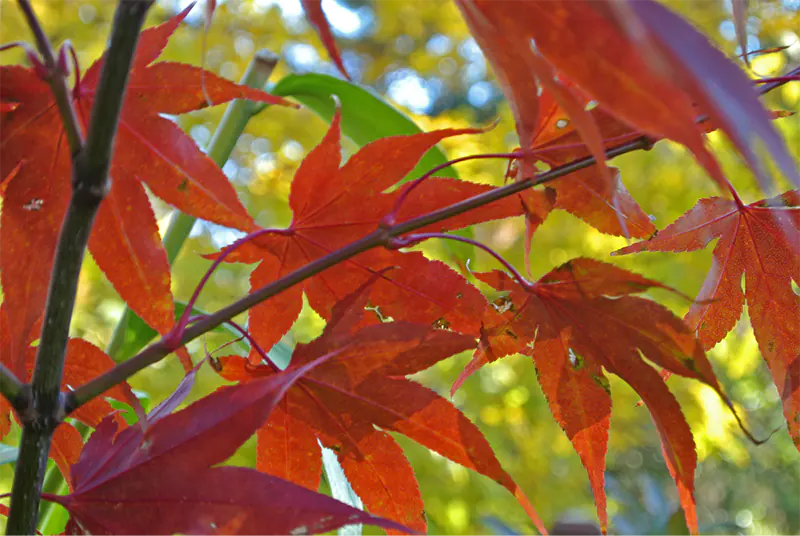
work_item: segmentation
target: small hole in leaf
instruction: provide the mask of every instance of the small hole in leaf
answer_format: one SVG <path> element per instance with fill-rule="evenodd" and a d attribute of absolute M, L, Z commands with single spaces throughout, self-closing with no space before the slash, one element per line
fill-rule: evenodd
<path fill-rule="evenodd" d="M 571 348 L 569 347 L 568 352 L 570 363 L 574 369 L 579 370 L 584 366 L 584 359 L 581 355 L 576 352 Z"/>
<path fill-rule="evenodd" d="M 368 303 L 364 310 L 374 313 L 380 322 L 384 323 L 393 321 L 393 317 L 386 315 L 381 311 L 379 306 L 374 306 Z"/>
<path fill-rule="evenodd" d="M 444 318 L 440 318 L 433 322 L 432 327 L 435 329 L 449 330 L 451 323 Z"/>
<path fill-rule="evenodd" d="M 565 119 L 558 119 L 555 124 L 556 128 L 561 129 L 562 129 L 566 128 L 569 124 L 569 120 Z"/>
<path fill-rule="evenodd" d="M 513 309 L 514 305 L 512 301 L 509 296 L 502 296 L 492 301 L 492 306 L 501 314 Z"/>

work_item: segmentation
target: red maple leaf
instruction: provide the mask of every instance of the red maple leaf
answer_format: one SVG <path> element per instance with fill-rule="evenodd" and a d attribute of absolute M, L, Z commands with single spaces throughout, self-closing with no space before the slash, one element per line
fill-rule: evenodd
<path fill-rule="evenodd" d="M 425 369 L 439 361 L 476 345 L 473 337 L 409 322 L 391 322 L 374 325 L 365 310 L 370 294 L 363 287 L 337 304 L 321 338 L 297 347 L 288 370 L 297 370 L 324 355 L 331 356 L 329 360 L 303 376 L 288 391 L 258 434 L 258 468 L 315 490 L 320 484 L 321 456 L 318 441 L 335 451 L 350 483 L 369 511 L 421 531 L 427 529 L 423 505 L 414 473 L 401 448 L 386 431 L 398 432 L 457 463 L 490 477 L 513 493 L 541 532 L 545 530 L 526 496 L 503 469 L 479 429 L 445 398 L 404 377 Z M 253 367 L 244 357 L 231 356 L 220 360 L 218 369 L 227 380 L 240 381 L 276 374 L 271 366 L 264 364 Z"/>
<path fill-rule="evenodd" d="M 297 378 L 311 366 L 237 386 L 223 388 L 177 413 L 153 418 L 146 433 L 138 426 L 119 431 L 112 417 L 104 420 L 87 443 L 78 462 L 72 469 L 73 494 L 64 496 L 42 495 L 45 499 L 62 504 L 70 513 L 73 526 L 91 534 L 137 533 L 142 534 L 202 533 L 279 534 L 321 533 L 349 523 L 368 523 L 399 531 L 405 529 L 401 525 L 376 517 L 294 484 L 250 469 L 238 467 L 214 467 L 228 458 L 264 421 L 278 400 Z"/>
<path fill-rule="evenodd" d="M 699 200 L 697 205 L 653 238 L 624 248 L 616 253 L 621 254 L 645 251 L 687 252 L 705 248 L 712 240 L 719 239 L 713 251 L 713 263 L 695 303 L 685 317 L 687 324 L 694 329 L 706 349 L 712 348 L 735 326 L 747 302 L 751 322 L 760 351 L 769 368 L 783 403 L 783 410 L 793 442 L 800 449 L 800 311 L 800 298 L 792 288 L 792 280 L 800 284 L 800 190 L 794 190 L 777 197 L 741 207 L 732 201 L 716 197 Z"/>
<path fill-rule="evenodd" d="M 425 153 L 443 138 L 477 131 L 450 129 L 412 135 L 387 137 L 366 145 L 341 166 L 340 117 L 338 111 L 325 137 L 308 155 L 299 168 L 293 181 L 289 202 L 294 218 L 289 228 L 248 241 L 226 259 L 231 262 L 260 263 L 250 277 L 251 288 L 259 288 L 376 230 L 383 217 L 393 210 L 400 192 L 383 193 L 410 172 Z M 486 301 L 480 292 L 443 263 L 427 259 L 422 253 L 373 249 L 335 266 L 249 310 L 252 334 L 262 347 L 269 348 L 287 332 L 300 312 L 304 290 L 312 307 L 324 318 L 329 318 L 334 305 L 379 272 L 370 297 L 385 317 L 424 323 L 441 322 L 457 331 L 477 335 Z M 407 198 L 396 216 L 399 222 L 487 191 L 492 187 L 451 179 L 433 178 L 422 182 Z M 444 231 L 468 226 L 478 222 L 523 214 L 523 204 L 515 197 L 501 200 L 430 226 L 423 230 Z M 547 196 L 541 192 L 527 192 L 522 198 L 530 207 L 547 204 Z"/>
<path fill-rule="evenodd" d="M 754 150 L 755 139 L 763 142 L 778 165 L 795 184 L 800 184 L 800 177 L 783 141 L 773 127 L 748 78 L 701 34 L 688 23 L 665 7 L 651 0 L 617 2 L 606 0 L 534 0 L 516 1 L 461 0 L 460 4 L 474 33 L 491 32 L 521 45 L 528 62 L 516 62 L 516 68 L 535 67 L 543 87 L 558 86 L 560 76 L 574 83 L 622 121 L 656 138 L 666 137 L 686 146 L 721 186 L 729 188 L 720 168 L 705 146 L 701 130 L 696 123 L 695 103 L 728 135 L 764 184 L 768 185 L 765 159 Z M 588 145 L 599 142 L 584 119 L 580 129 Z M 576 124 L 585 114 L 577 107 L 568 111 Z M 555 72 L 549 73 L 535 63 L 541 56 Z M 535 41 L 535 54 L 528 44 Z"/>
<path fill-rule="evenodd" d="M 308 19 L 314 26 L 327 52 L 339 71 L 349 80 L 351 79 L 345 67 L 342 59 L 337 47 L 333 32 L 321 5 L 321 0 L 301 0 L 301 3 Z"/>
<path fill-rule="evenodd" d="M 200 68 L 169 62 L 153 63 L 190 8 L 174 18 L 141 34 L 121 115 L 111 168 L 112 188 L 99 210 L 89 243 L 90 251 L 119 294 L 148 324 L 163 334 L 174 324 L 169 265 L 159 237 L 156 221 L 143 186 L 147 185 L 154 194 L 188 214 L 247 231 L 255 227 L 223 173 L 178 126 L 160 114 L 179 114 L 205 107 Z M 3 196 L 0 245 L 0 279 L 8 307 L 14 310 L 11 321 L 11 354 L 21 355 L 29 332 L 43 310 L 56 242 L 70 195 L 70 154 L 59 114 L 48 85 L 38 77 L 33 69 L 4 65 L 0 69 L 0 100 L 18 103 L 13 111 L 3 111 L 0 132 L 0 174 L 4 179 L 0 192 Z M 278 104 L 286 101 L 260 91 L 235 84 L 206 72 L 205 87 L 215 105 L 238 97 Z M 75 89 L 71 97 L 85 131 L 103 63 L 102 58 L 90 68 Z M 3 177 L 18 166 L 10 180 Z"/>
<path fill-rule="evenodd" d="M 589 474 L 601 525 L 605 531 L 607 521 L 604 476 L 611 408 L 610 387 L 602 369 L 622 378 L 641 396 L 650 411 L 659 433 L 667 465 L 676 482 L 689 529 L 697 533 L 697 520 L 693 495 L 696 454 L 692 435 L 678 404 L 657 371 L 642 359 L 642 355 L 670 372 L 702 381 L 721 391 L 700 343 L 685 324 L 664 307 L 652 301 L 631 295 L 664 285 L 599 261 L 579 258 L 558 267 L 527 289 L 500 271 L 474 275 L 497 290 L 510 292 L 501 305 L 502 319 L 497 323 L 495 314 L 484 327 L 480 346 L 454 386 L 454 391 L 471 374 L 487 363 L 516 352 L 531 356 L 537 369 L 538 378 L 555 418 L 572 442 Z"/>
<path fill-rule="evenodd" d="M 536 170 L 532 162 L 539 161 L 554 167 L 589 156 L 598 156 L 586 145 L 592 145 L 599 152 L 642 135 L 642 134 L 597 106 L 587 113 L 584 109 L 590 100 L 573 84 L 560 75 L 558 81 L 550 81 L 551 87 L 540 90 L 543 73 L 542 60 L 532 48 L 513 44 L 527 41 L 514 33 L 516 29 L 498 16 L 513 17 L 508 11 L 484 9 L 462 0 L 459 4 L 472 32 L 493 68 L 512 110 L 521 144 L 525 148 L 533 151 L 534 155 L 519 161 L 517 173 L 528 178 Z M 631 197 L 620 181 L 617 169 L 593 166 L 562 178 L 547 186 L 556 192 L 555 207 L 568 211 L 605 233 L 646 238 L 656 230 L 648 217 Z M 560 101 L 574 109 L 572 114 L 567 113 Z M 590 141 L 584 142 L 581 136 L 588 136 Z M 529 234 L 536 228 L 529 225 Z"/>
<path fill-rule="evenodd" d="M 571 174 L 547 186 L 556 191 L 555 207 L 565 210 L 582 219 L 600 231 L 614 235 L 627 235 L 632 237 L 649 238 L 656 230 L 649 217 L 630 195 L 619 178 L 619 170 L 611 168 L 612 182 L 607 181 L 595 165 Z M 569 116 L 548 91 L 541 94 L 539 105 L 540 114 L 535 137 L 531 149 L 535 154 L 534 158 L 554 167 L 592 156 Z M 641 132 L 634 130 L 601 107 L 595 107 L 589 112 L 602 135 L 604 148 L 609 149 L 641 136 Z M 570 86 L 582 103 L 588 104 L 590 99 L 579 96 L 577 87 Z"/>

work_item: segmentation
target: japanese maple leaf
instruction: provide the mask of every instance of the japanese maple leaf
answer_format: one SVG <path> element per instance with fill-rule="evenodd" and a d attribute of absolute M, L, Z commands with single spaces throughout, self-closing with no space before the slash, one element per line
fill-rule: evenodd
<path fill-rule="evenodd" d="M 139 426 L 119 431 L 112 418 L 105 419 L 89 440 L 72 472 L 73 493 L 65 496 L 42 495 L 46 499 L 59 503 L 70 512 L 72 524 L 91 534 L 203 534 L 220 532 L 242 534 L 293 534 L 325 532 L 350 523 L 373 524 L 400 531 L 404 529 L 401 525 L 376 517 L 294 484 L 250 469 L 238 467 L 213 467 L 227 459 L 264 421 L 278 400 L 297 378 L 310 368 L 313 364 L 287 373 L 219 390 L 179 412 L 150 419 L 151 425 L 144 433 Z"/>
<path fill-rule="evenodd" d="M 120 295 L 147 323 L 163 334 L 169 330 L 174 321 L 169 265 L 159 237 L 157 225 L 143 185 L 147 185 L 154 194 L 188 214 L 247 231 L 255 227 L 223 173 L 178 126 L 160 114 L 180 114 L 207 106 L 201 87 L 201 70 L 192 66 L 170 62 L 153 63 L 190 8 L 174 18 L 141 34 L 124 102 L 111 166 L 112 188 L 100 207 L 89 243 L 90 252 Z M 61 120 L 47 83 L 38 78 L 33 69 L 4 65 L 0 69 L 0 100 L 18 102 L 17 108 L 0 116 L 0 177 L 18 166 L 16 173 L 2 184 L 3 210 L 0 219 L 0 280 L 8 307 L 15 312 L 11 317 L 11 353 L 20 354 L 29 332 L 43 310 L 55 247 L 70 194 L 70 153 Z M 286 102 L 264 92 L 231 83 L 209 72 L 205 73 L 205 89 L 216 105 L 240 97 L 277 104 Z M 89 68 L 71 96 L 85 132 L 103 63 L 103 58 Z"/>
<path fill-rule="evenodd" d="M 301 0 L 301 3 L 308 19 L 315 28 L 321 40 L 331 59 L 345 78 L 349 80 L 351 79 L 346 69 L 336 44 L 333 32 L 321 5 L 321 0 Z"/>
<path fill-rule="evenodd" d="M 294 217 L 289 227 L 246 243 L 228 257 L 231 262 L 259 263 L 250 278 L 252 288 L 259 288 L 376 230 L 383 217 L 391 213 L 400 192 L 383 193 L 410 172 L 425 153 L 443 138 L 477 131 L 450 129 L 404 136 L 387 137 L 366 145 L 341 167 L 340 116 L 337 112 L 325 137 L 305 158 L 294 177 L 289 202 Z M 381 249 L 374 249 L 332 267 L 250 310 L 251 333 L 262 347 L 270 349 L 289 329 L 301 310 L 303 291 L 307 296 L 310 304 L 323 318 L 329 318 L 334 305 L 377 273 L 382 273 L 371 292 L 371 298 L 382 314 L 400 320 L 427 323 L 440 321 L 460 332 L 478 334 L 481 314 L 487 304 L 482 294 L 459 275 L 441 262 L 429 260 L 420 252 L 405 253 Z M 403 221 L 489 190 L 491 187 L 452 179 L 434 178 L 422 182 L 406 199 L 396 217 Z M 425 228 L 438 231 L 464 227 L 478 222 L 523 214 L 523 203 L 516 197 L 501 200 Z M 547 205 L 547 196 L 541 192 L 527 192 L 522 199 L 529 206 Z"/>
<path fill-rule="evenodd" d="M 766 159 L 753 149 L 762 141 L 779 167 L 796 184 L 800 184 L 797 169 L 782 140 L 773 127 L 748 78 L 701 34 L 679 16 L 653 0 L 624 1 L 550 0 L 501 1 L 461 0 L 462 10 L 473 27 L 488 28 L 518 43 L 535 42 L 536 58 L 540 53 L 555 72 L 555 79 L 562 75 L 579 86 L 602 106 L 633 127 L 657 138 L 666 137 L 687 147 L 718 183 L 725 186 L 726 182 L 716 161 L 705 147 L 702 134 L 696 123 L 695 103 L 728 135 L 765 186 L 769 184 Z M 538 76 L 545 87 L 553 81 Z M 574 110 L 568 110 L 575 121 Z"/>
<path fill-rule="evenodd" d="M 693 494 L 696 455 L 693 437 L 677 402 L 658 373 L 642 356 L 671 372 L 705 382 L 720 393 L 720 388 L 701 345 L 687 325 L 658 303 L 632 295 L 663 285 L 630 272 L 594 260 L 578 258 L 555 269 L 527 289 L 500 271 L 474 275 L 497 290 L 510 292 L 501 307 L 503 318 L 484 325 L 480 347 L 454 386 L 454 391 L 471 374 L 486 363 L 516 352 L 531 356 L 552 413 L 573 444 L 589 474 L 601 526 L 605 532 L 607 521 L 604 475 L 611 407 L 610 387 L 602 369 L 623 378 L 640 396 L 649 409 L 660 436 L 667 466 L 676 482 L 688 527 L 696 534 L 697 520 Z"/>
<path fill-rule="evenodd" d="M 101 350 L 87 341 L 80 339 L 70 339 L 67 344 L 62 385 L 66 389 L 82 385 L 114 367 L 116 363 Z M 71 416 L 89 426 L 96 427 L 105 417 L 113 412 L 112 406 L 103 398 L 108 397 L 129 404 L 143 415 L 140 404 L 127 383 L 122 383 L 105 392 L 103 397 L 97 397 L 74 412 Z M 24 354 L 24 359 L 13 359 L 14 355 L 10 351 L 10 332 L 6 304 L 0 305 L 0 362 L 15 374 L 22 382 L 29 382 L 32 376 L 35 360 L 36 348 L 28 346 Z M 50 456 L 56 463 L 67 481 L 71 465 L 77 462 L 83 443 L 80 433 L 70 424 L 62 423 L 55 431 L 50 452 Z M 10 432 L 11 407 L 4 398 L 0 398 L 0 439 Z"/>
<path fill-rule="evenodd" d="M 500 21 L 489 18 L 470 2 L 459 0 L 458 4 L 475 37 L 493 68 L 511 108 L 521 145 L 536 154 L 518 162 L 517 174 L 529 178 L 537 169 L 530 164 L 537 160 L 554 167 L 586 157 L 639 136 L 641 134 L 606 111 L 596 107 L 588 113 L 585 109 L 590 100 L 577 87 L 560 76 L 551 89 L 540 90 L 543 61 L 532 48 L 518 45 L 522 41 Z M 647 216 L 632 198 L 619 180 L 617 170 L 609 167 L 606 172 L 594 165 L 547 185 L 556 191 L 555 208 L 565 209 L 604 233 L 648 238 L 656 229 Z M 573 114 L 569 114 L 559 102 L 565 100 L 565 104 L 573 106 Z M 590 141 L 584 142 L 582 136 L 588 136 Z M 588 148 L 593 144 L 594 152 Z"/>
<path fill-rule="evenodd" d="M 565 210 L 582 219 L 600 231 L 614 235 L 627 235 L 632 237 L 649 238 L 656 230 L 649 217 L 630 195 L 619 178 L 619 170 L 611 168 L 612 182 L 607 181 L 595 165 L 571 174 L 548 185 L 556 191 L 555 207 Z M 554 167 L 591 156 L 591 152 L 582 141 L 569 116 L 549 92 L 542 92 L 539 104 L 540 113 L 538 127 L 531 147 L 536 159 Z M 608 149 L 641 136 L 641 133 L 631 128 L 600 107 L 596 107 L 589 112 L 603 136 L 603 147 Z M 588 99 L 581 98 L 581 102 L 588 103 Z"/>
<path fill-rule="evenodd" d="M 736 325 L 746 301 L 756 340 L 783 402 L 783 410 L 793 442 L 800 449 L 800 299 L 792 287 L 792 281 L 800 284 L 800 190 L 793 190 L 776 197 L 744 206 L 718 197 L 701 199 L 696 206 L 651 239 L 627 247 L 615 253 L 622 254 L 645 251 L 687 252 L 705 248 L 712 240 L 719 239 L 713 251 L 713 264 L 694 304 L 685 317 L 687 324 L 694 329 L 706 349 L 714 347 Z"/>
<path fill-rule="evenodd" d="M 353 489 L 370 512 L 392 519 L 418 531 L 426 530 L 424 509 L 414 472 L 400 447 L 386 431 L 398 432 L 463 466 L 490 477 L 510 491 L 523 506 L 540 531 L 544 530 L 528 499 L 501 466 L 479 429 L 445 398 L 404 377 L 422 370 L 449 356 L 475 346 L 473 337 L 420 324 L 397 322 L 367 325 L 374 321 L 373 316 L 365 312 L 369 294 L 363 287 L 337 304 L 322 336 L 309 344 L 296 347 L 288 371 L 297 370 L 321 356 L 331 356 L 329 360 L 300 378 L 279 403 L 263 428 L 258 433 L 257 468 L 315 490 L 320 484 L 321 456 L 318 441 L 335 452 Z M 274 369 L 267 365 L 252 366 L 244 357 L 233 356 L 220 360 L 218 370 L 229 380 L 246 382 L 254 377 L 275 377 Z"/>

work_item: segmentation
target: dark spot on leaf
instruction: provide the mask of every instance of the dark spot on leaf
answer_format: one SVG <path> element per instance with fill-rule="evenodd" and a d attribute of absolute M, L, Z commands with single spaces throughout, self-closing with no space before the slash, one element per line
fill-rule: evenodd
<path fill-rule="evenodd" d="M 450 328 L 451 323 L 444 318 L 440 318 L 435 321 L 432 324 L 435 329 L 445 329 L 445 330 Z"/>
<path fill-rule="evenodd" d="M 597 375 L 592 375 L 592 378 L 610 397 L 611 393 L 610 382 L 606 377 Z"/>
<path fill-rule="evenodd" d="M 179 191 L 184 192 L 188 189 L 188 179 L 185 179 L 179 184 L 178 189 Z"/>

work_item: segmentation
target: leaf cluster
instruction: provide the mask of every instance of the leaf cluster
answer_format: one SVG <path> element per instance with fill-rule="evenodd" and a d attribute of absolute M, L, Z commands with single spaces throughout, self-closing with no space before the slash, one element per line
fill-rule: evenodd
<path fill-rule="evenodd" d="M 719 397 L 752 438 L 705 355 L 734 328 L 746 304 L 761 354 L 777 387 L 790 436 L 800 450 L 800 298 L 792 287 L 800 282 L 800 189 L 777 193 L 773 171 L 800 188 L 796 162 L 772 122 L 788 114 L 765 109 L 750 78 L 683 18 L 656 2 L 538 1 L 455 0 L 455 5 L 490 64 L 509 104 L 519 142 L 515 150 L 446 160 L 437 143 L 482 135 L 480 128 L 449 128 L 424 132 L 395 110 L 391 122 L 365 129 L 370 113 L 384 113 L 390 106 L 354 83 L 321 75 L 289 75 L 268 92 L 224 79 L 203 68 L 157 59 L 192 7 L 140 34 L 121 99 L 108 171 L 110 186 L 85 230 L 89 252 L 135 317 L 128 359 L 120 364 L 87 340 L 64 337 L 57 383 L 64 391 L 59 407 L 44 415 L 37 397 L 44 342 L 55 328 L 47 300 L 59 290 L 58 256 L 70 239 L 61 232 L 80 209 L 82 136 L 96 134 L 94 115 L 109 91 L 104 78 L 114 47 L 66 88 L 68 46 L 57 57 L 27 53 L 31 66 L 0 66 L 0 196 L 0 287 L 1 438 L 17 420 L 25 434 L 40 434 L 70 493 L 41 492 L 41 465 L 33 509 L 41 498 L 68 509 L 72 533 L 312 533 L 365 522 L 393 532 L 424 532 L 429 527 L 415 472 L 393 434 L 400 434 L 457 464 L 490 478 L 508 491 L 540 532 L 547 532 L 529 498 L 499 462 L 483 433 L 451 401 L 408 377 L 466 350 L 474 354 L 451 389 L 451 396 L 474 371 L 512 354 L 530 358 L 552 415 L 569 439 L 588 473 L 601 531 L 607 532 L 606 463 L 612 408 L 609 374 L 630 385 L 650 412 L 691 533 L 700 530 L 695 495 L 696 441 L 666 380 L 674 374 L 702 383 Z M 264 229 L 257 224 L 218 165 L 168 117 L 240 99 L 261 104 L 249 113 L 306 105 L 331 123 L 328 132 L 303 159 L 290 184 L 288 226 Z M 614 253 L 691 252 L 715 242 L 712 267 L 683 319 L 642 293 L 671 287 L 613 264 L 583 257 L 567 260 L 534 282 L 525 277 L 539 227 L 557 210 L 567 211 L 601 233 L 640 240 Z M 610 158 L 668 140 L 686 147 L 720 191 L 659 231 L 625 186 Z M 184 214 L 245 233 L 245 237 L 206 256 L 214 262 L 188 303 L 177 303 L 172 290 L 171 252 L 163 246 L 151 198 L 158 198 Z M 126 379 L 174 351 L 187 374 L 173 394 L 146 415 Z M 222 262 L 253 265 L 248 296 L 212 314 L 195 309 L 199 293 Z M 525 221 L 525 270 L 520 270 L 470 233 L 474 225 L 510 218 Z M 706 139 L 710 132 L 725 133 L 768 197 L 747 203 L 729 181 Z M 449 240 L 485 250 L 505 269 L 478 273 L 434 259 L 413 247 L 428 240 Z M 274 357 L 300 314 L 305 300 L 326 323 L 320 337 L 294 348 L 287 368 Z M 365 512 L 319 494 L 323 464 L 321 448 L 330 449 Z M 185 344 L 224 324 L 248 350 L 248 355 L 190 356 Z M 494 188 L 459 177 L 452 166 L 464 160 L 506 160 L 508 185 Z M 303 7 L 342 76 L 350 78 L 320 2 L 306 0 Z M 177 412 L 205 362 L 230 384 Z M 258 439 L 256 468 L 219 467 L 253 434 Z M 797 79 L 798 69 L 762 85 L 762 93 Z M 342 130 L 360 147 L 344 162 Z M 129 404 L 136 415 L 127 422 L 108 400 Z M 95 429 L 85 445 L 77 421 Z M 13 494 L 11 519 L 24 499 Z M 215 8 L 211 1 L 205 13 L 209 25 Z M 246 326 L 233 320 L 247 310 Z M 26 463 L 24 440 L 18 466 Z M 155 332 L 159 340 L 142 349 Z"/>

